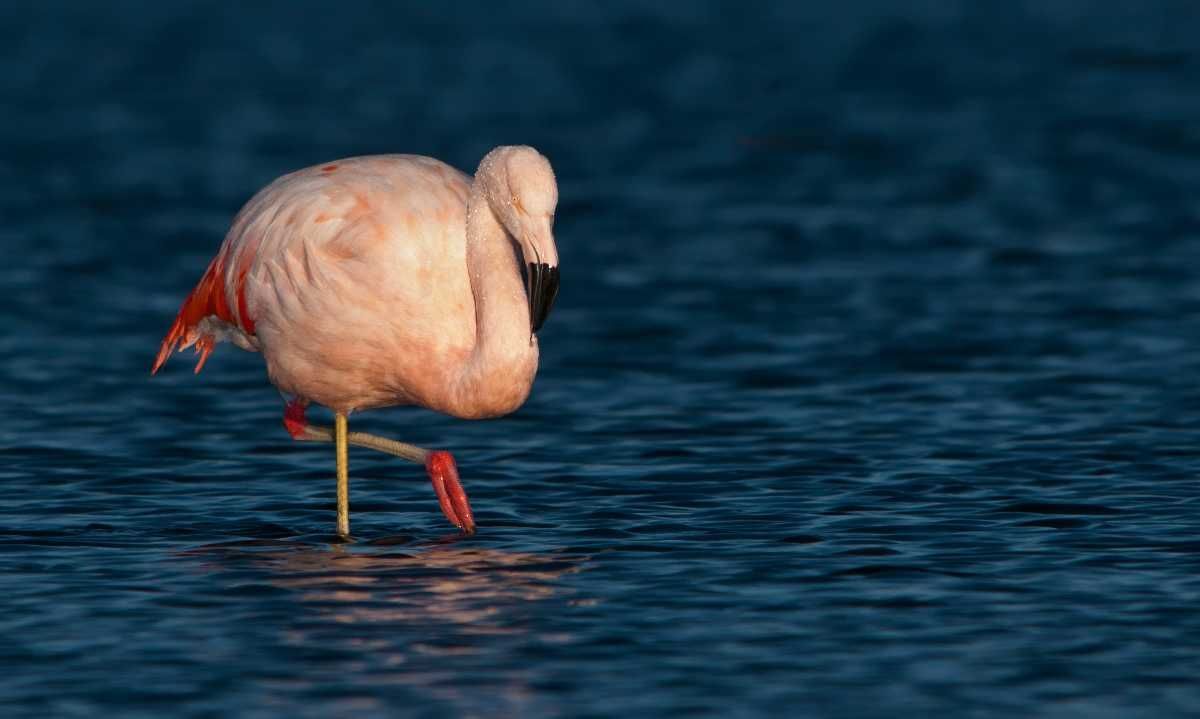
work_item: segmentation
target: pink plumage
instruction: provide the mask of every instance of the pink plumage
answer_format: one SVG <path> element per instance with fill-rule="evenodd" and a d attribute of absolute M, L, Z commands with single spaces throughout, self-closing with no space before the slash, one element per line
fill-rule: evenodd
<path fill-rule="evenodd" d="M 159 350 L 152 372 L 157 372 L 172 352 L 194 346 L 200 354 L 197 373 L 217 342 L 226 341 L 263 354 L 272 384 L 295 398 L 286 423 L 294 437 L 327 440 L 319 429 L 306 435 L 302 408 L 313 401 L 344 417 L 353 411 L 395 405 L 417 405 L 463 418 L 497 417 L 517 409 L 529 394 L 538 363 L 537 328 L 548 313 L 557 291 L 557 253 L 552 230 L 558 188 L 548 161 L 531 147 L 498 147 L 484 158 L 474 178 L 432 158 L 408 155 L 349 158 L 283 175 L 255 195 L 239 212 L 219 252 L 185 302 Z M 470 529 L 453 511 L 446 511 L 452 522 Z M 446 459 L 439 458 L 437 472 L 446 476 Z"/>

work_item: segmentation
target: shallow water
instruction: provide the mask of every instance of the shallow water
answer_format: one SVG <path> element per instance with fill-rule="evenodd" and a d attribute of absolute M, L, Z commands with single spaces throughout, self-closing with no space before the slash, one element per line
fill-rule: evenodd
<path fill-rule="evenodd" d="M 1083 1 L 956 11 L 941 3 L 839 2 L 837 11 L 699 3 L 670 12 L 609 3 L 553 10 L 523 4 L 496 18 L 448 6 L 415 11 L 299 3 L 221 13 L 199 4 L 0 7 L 0 241 L 1 399 L 0 700 L 6 715 L 332 716 L 921 715 L 1176 716 L 1200 705 L 1199 431 L 1200 69 L 1193 4 L 1159 2 L 1089 14 Z M 184 355 L 153 380 L 146 374 L 158 341 L 242 201 L 279 173 L 336 157 L 392 150 L 436 155 L 469 170 L 490 146 L 531 142 L 553 159 L 560 181 L 561 297 L 542 335 L 543 366 L 530 403 L 507 420 L 467 424 L 408 408 L 362 414 L 355 427 L 455 450 L 481 529 L 469 539 L 451 533 L 419 468 L 361 451 L 351 452 L 353 543 L 335 541 L 330 448 L 291 443 L 259 358 L 222 345 L 198 378 Z"/>

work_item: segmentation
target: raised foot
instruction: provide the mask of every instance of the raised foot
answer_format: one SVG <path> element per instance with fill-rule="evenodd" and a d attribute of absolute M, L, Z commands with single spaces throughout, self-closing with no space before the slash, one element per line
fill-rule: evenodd
<path fill-rule="evenodd" d="M 467 496 L 460 483 L 456 464 L 451 454 L 445 451 L 431 451 L 426 459 L 425 466 L 438 497 L 441 509 L 450 522 L 469 535 L 475 532 L 475 524 Z"/>

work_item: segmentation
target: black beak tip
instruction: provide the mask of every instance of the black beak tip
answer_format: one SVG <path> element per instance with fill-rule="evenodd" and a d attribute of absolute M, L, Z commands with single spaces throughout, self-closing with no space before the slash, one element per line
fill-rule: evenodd
<path fill-rule="evenodd" d="M 558 292 L 559 284 L 559 271 L 557 266 L 551 266 L 546 263 L 528 263 L 527 279 L 527 293 L 529 302 L 531 329 L 534 333 L 538 332 L 548 317 L 552 308 Z"/>

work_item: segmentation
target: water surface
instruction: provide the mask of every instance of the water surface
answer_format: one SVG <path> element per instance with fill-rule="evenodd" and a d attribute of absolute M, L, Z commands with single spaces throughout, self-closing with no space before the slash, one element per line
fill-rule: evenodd
<path fill-rule="evenodd" d="M 198 3 L 7 6 L 0 10 L 0 248 L 0 407 L 0 637 L 0 701 L 6 715 L 327 716 L 895 716 L 1174 716 L 1200 706 L 1199 490 L 1200 259 L 1200 71 L 1193 4 L 1158 2 L 1097 13 L 1083 2 L 964 5 L 857 2 L 812 10 L 697 2 L 668 12 L 626 3 L 487 10 L 297 3 L 233 11 Z M 562 294 L 542 334 L 543 366 L 530 403 L 510 419 L 470 424 L 407 408 L 361 414 L 355 427 L 455 450 L 481 530 L 469 539 L 450 531 L 419 468 L 362 451 L 351 453 L 353 543 L 333 538 L 332 451 L 289 441 L 259 358 L 222 345 L 197 378 L 183 356 L 149 378 L 155 346 L 243 200 L 281 172 L 347 155 L 399 151 L 437 155 L 469 171 L 494 144 L 534 143 L 559 172 Z"/>

